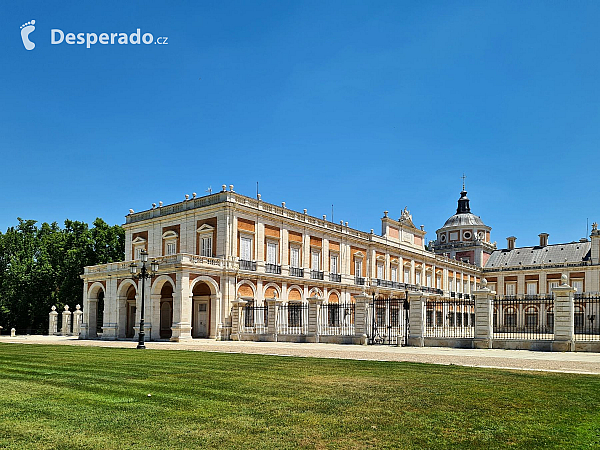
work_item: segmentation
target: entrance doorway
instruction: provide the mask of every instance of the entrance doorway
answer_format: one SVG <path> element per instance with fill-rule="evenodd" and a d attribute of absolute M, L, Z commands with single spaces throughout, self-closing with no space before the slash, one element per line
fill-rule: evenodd
<path fill-rule="evenodd" d="M 164 285 L 161 290 L 160 309 L 160 339 L 169 339 L 172 335 L 172 330 L 171 330 L 173 315 L 173 288 L 171 284 L 167 282 Z"/>
<path fill-rule="evenodd" d="M 199 282 L 193 287 L 192 316 L 192 338 L 205 338 L 210 336 L 211 304 L 211 295 L 212 293 L 210 287 L 205 282 Z"/>

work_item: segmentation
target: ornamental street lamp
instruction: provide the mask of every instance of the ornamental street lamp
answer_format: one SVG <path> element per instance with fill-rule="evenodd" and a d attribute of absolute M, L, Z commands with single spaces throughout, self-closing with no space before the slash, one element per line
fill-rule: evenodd
<path fill-rule="evenodd" d="M 145 296 L 144 294 L 145 280 L 154 276 L 158 270 L 158 262 L 152 260 L 150 264 L 152 270 L 148 271 L 146 267 L 146 263 L 148 260 L 148 254 L 144 249 L 140 253 L 140 259 L 142 263 L 142 266 L 139 273 L 137 273 L 137 266 L 134 262 L 130 265 L 130 269 L 133 279 L 142 280 L 142 286 L 141 309 L 139 333 L 139 339 L 137 349 L 145 349 L 144 313 L 145 305 Z"/>

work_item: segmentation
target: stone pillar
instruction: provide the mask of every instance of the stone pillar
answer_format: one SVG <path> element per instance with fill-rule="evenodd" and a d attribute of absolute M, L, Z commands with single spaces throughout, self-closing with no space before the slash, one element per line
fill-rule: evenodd
<path fill-rule="evenodd" d="M 58 335 L 58 314 L 56 311 L 56 306 L 53 305 L 51 308 L 51 312 L 49 314 L 49 335 L 51 336 Z"/>
<path fill-rule="evenodd" d="M 364 293 L 355 297 L 355 337 L 360 345 L 367 345 L 367 338 L 370 331 L 370 327 L 368 309 L 372 298 Z"/>
<path fill-rule="evenodd" d="M 308 321 L 308 335 L 307 342 L 319 342 L 319 338 L 320 330 L 319 324 L 321 308 L 324 299 L 313 297 L 307 299 L 309 304 Z"/>
<path fill-rule="evenodd" d="M 145 319 L 146 336 L 148 337 L 148 340 L 160 340 L 160 302 L 161 296 L 160 292 L 158 293 L 154 293 L 147 295 L 145 301 L 149 302 L 151 314 Z M 151 327 L 154 322 L 158 326 Z M 150 324 L 150 329 L 148 329 L 148 324 Z M 173 299 L 173 304 L 175 303 L 175 299 Z M 141 296 L 141 292 L 139 295 Z"/>
<path fill-rule="evenodd" d="M 247 301 L 239 299 L 232 302 L 232 327 L 231 340 L 241 340 L 242 321 L 243 319 L 242 309 L 247 305 Z"/>
<path fill-rule="evenodd" d="M 424 347 L 424 341 L 426 320 L 425 316 L 426 312 L 426 297 L 421 292 L 411 291 L 409 294 L 409 335 L 407 345 L 420 347 Z"/>
<path fill-rule="evenodd" d="M 172 334 L 171 341 L 191 340 L 191 326 L 192 300 L 190 294 L 189 272 L 185 271 L 177 273 L 176 291 L 173 295 L 173 315 Z"/>
<path fill-rule="evenodd" d="M 277 340 L 277 322 L 278 310 L 280 302 L 277 298 L 272 298 L 270 299 L 265 299 L 265 303 L 267 304 L 268 311 L 268 315 L 267 332 L 271 339 L 276 342 Z"/>
<path fill-rule="evenodd" d="M 72 335 L 80 337 L 81 328 L 83 313 L 81 310 L 81 307 L 78 303 L 76 306 L 76 311 L 72 313 L 74 314 L 72 315 L 73 323 L 73 331 Z"/>
<path fill-rule="evenodd" d="M 89 303 L 87 293 L 88 295 L 88 282 L 84 279 L 83 288 L 83 295 L 84 315 L 83 315 L 79 338 L 81 339 L 85 339 L 89 338 Z"/>
<path fill-rule="evenodd" d="M 11 328 L 11 337 L 16 337 L 16 330 L 15 328 Z"/>
<path fill-rule="evenodd" d="M 493 307 L 492 302 L 495 292 L 487 287 L 487 281 L 484 277 L 478 289 L 473 292 L 475 308 L 475 316 L 474 339 L 473 344 L 474 348 L 492 348 L 493 336 Z"/>
<path fill-rule="evenodd" d="M 62 321 L 61 334 L 64 336 L 71 335 L 71 314 L 72 314 L 69 310 L 69 306 L 65 304 L 64 310 L 62 314 Z"/>
<path fill-rule="evenodd" d="M 568 285 L 567 275 L 563 274 L 561 278 L 561 285 L 553 289 L 554 295 L 554 340 L 552 346 L 553 351 L 574 351 L 575 347 L 574 342 L 574 288 Z"/>

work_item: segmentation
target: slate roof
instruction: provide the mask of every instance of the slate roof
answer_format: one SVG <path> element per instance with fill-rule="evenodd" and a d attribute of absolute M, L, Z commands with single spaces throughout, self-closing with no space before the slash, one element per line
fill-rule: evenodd
<path fill-rule="evenodd" d="M 541 264 L 557 264 L 567 262 L 580 262 L 588 260 L 591 255 L 591 242 L 578 242 L 563 244 L 556 244 L 543 247 L 537 246 L 516 248 L 512 250 L 503 249 L 494 251 L 486 263 L 485 268 L 491 268 L 532 265 Z"/>

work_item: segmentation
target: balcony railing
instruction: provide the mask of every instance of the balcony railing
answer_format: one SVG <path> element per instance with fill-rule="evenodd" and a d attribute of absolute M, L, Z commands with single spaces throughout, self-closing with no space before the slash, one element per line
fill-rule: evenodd
<path fill-rule="evenodd" d="M 355 279 L 355 284 L 358 285 L 364 285 L 365 283 L 365 278 L 356 276 Z"/>
<path fill-rule="evenodd" d="M 240 270 L 243 270 L 256 271 L 256 262 L 254 261 L 240 260 L 239 263 Z"/>
<path fill-rule="evenodd" d="M 304 270 L 301 268 L 294 267 L 290 267 L 290 275 L 292 276 L 299 277 L 303 277 L 304 275 Z"/>
<path fill-rule="evenodd" d="M 329 280 L 332 282 L 341 282 L 341 274 L 331 273 L 329 275 Z"/>
<path fill-rule="evenodd" d="M 281 266 L 276 264 L 265 263 L 265 272 L 268 273 L 277 274 L 281 274 Z"/>
<path fill-rule="evenodd" d="M 323 271 L 313 270 L 311 270 L 310 275 L 311 279 L 323 280 L 324 279 L 324 275 Z"/>

